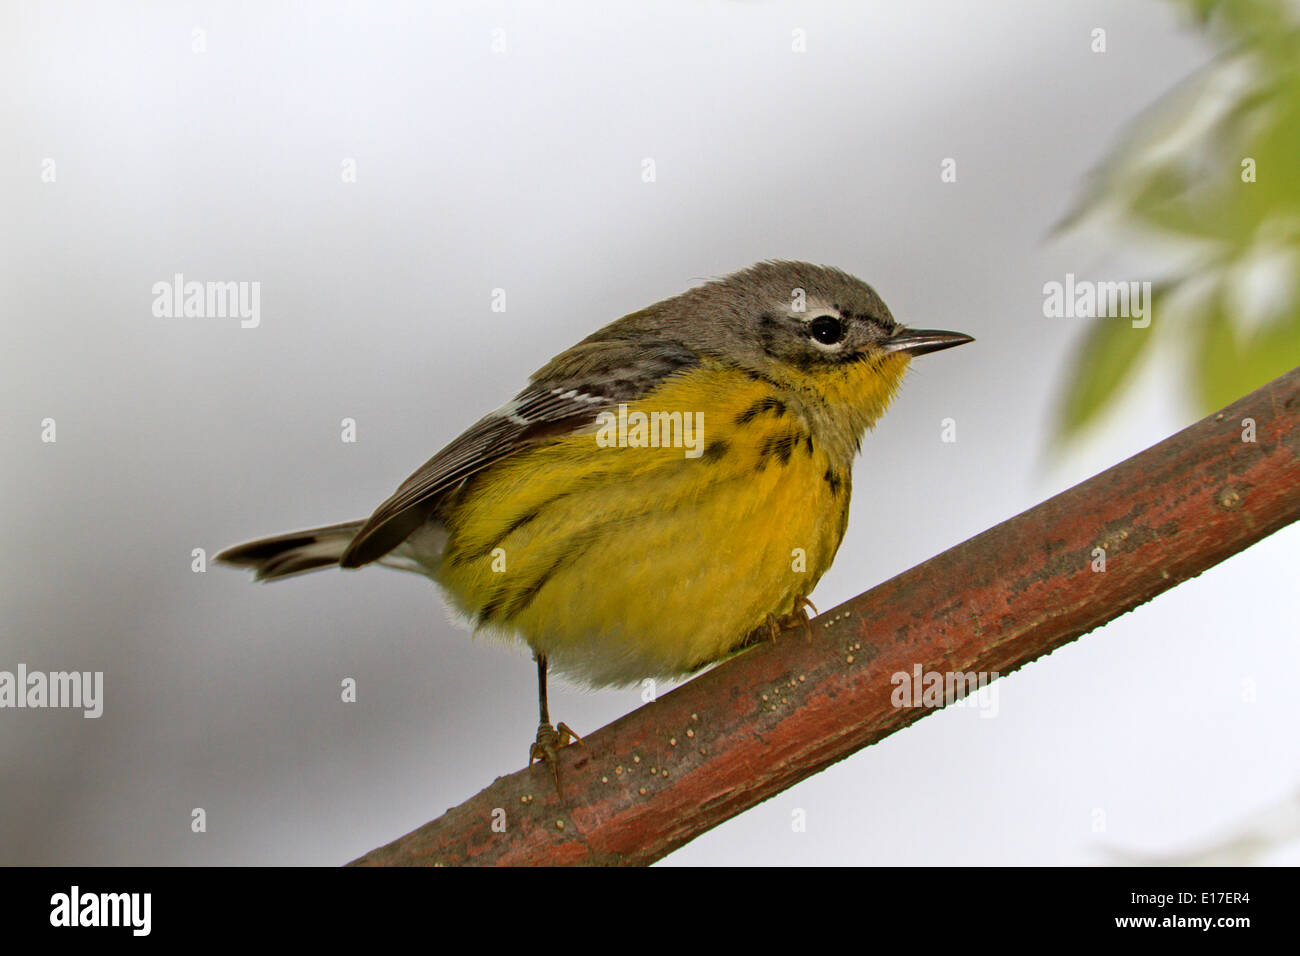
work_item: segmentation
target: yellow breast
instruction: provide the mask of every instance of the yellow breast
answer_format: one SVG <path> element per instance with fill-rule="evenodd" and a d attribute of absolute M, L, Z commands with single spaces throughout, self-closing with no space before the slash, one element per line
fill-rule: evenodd
<path fill-rule="evenodd" d="M 512 456 L 473 477 L 448 505 L 446 547 L 434 576 L 455 604 L 487 632 L 520 637 L 561 672 L 594 686 L 626 684 L 648 677 L 678 677 L 725 655 L 772 614 L 788 614 L 828 568 L 843 536 L 848 516 L 851 456 L 795 396 L 736 369 L 708 366 L 668 381 L 600 426 Z"/>

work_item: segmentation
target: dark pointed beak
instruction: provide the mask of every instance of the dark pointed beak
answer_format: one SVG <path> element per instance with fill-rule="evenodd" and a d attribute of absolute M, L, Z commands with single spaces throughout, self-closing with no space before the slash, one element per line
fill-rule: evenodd
<path fill-rule="evenodd" d="M 884 354 L 906 352 L 914 356 L 926 354 L 973 342 L 973 337 L 960 332 L 933 330 L 899 329 L 884 343 Z"/>

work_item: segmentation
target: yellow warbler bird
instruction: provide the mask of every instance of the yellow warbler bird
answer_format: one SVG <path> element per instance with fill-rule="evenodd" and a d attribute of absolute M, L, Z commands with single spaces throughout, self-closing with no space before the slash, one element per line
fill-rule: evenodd
<path fill-rule="evenodd" d="M 409 477 L 368 519 L 280 535 L 229 548 L 217 559 L 256 570 L 257 579 L 276 579 L 327 566 L 350 568 L 376 563 L 428 575 L 478 630 L 522 639 L 533 651 L 538 664 L 540 724 L 529 758 L 548 761 L 575 736 L 563 723 L 552 728 L 546 701 L 547 667 L 592 687 L 687 675 L 737 649 L 764 629 L 802 618 L 808 595 L 830 565 L 846 529 L 852 464 L 864 434 L 888 408 L 913 357 L 973 341 L 963 333 L 904 328 L 868 284 L 838 269 L 798 262 L 769 260 L 616 320 L 549 361 L 513 400 L 482 418 Z"/>

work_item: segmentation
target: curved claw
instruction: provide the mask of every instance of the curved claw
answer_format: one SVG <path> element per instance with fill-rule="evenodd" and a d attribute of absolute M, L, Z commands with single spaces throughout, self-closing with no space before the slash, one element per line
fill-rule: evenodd
<path fill-rule="evenodd" d="M 794 606 L 791 612 L 781 621 L 784 626 L 792 626 L 797 623 L 802 623 L 809 643 L 813 640 L 813 631 L 811 625 L 812 617 L 819 613 L 814 604 L 805 596 L 800 595 L 795 598 Z M 812 610 L 812 615 L 808 615 L 808 609 Z"/>

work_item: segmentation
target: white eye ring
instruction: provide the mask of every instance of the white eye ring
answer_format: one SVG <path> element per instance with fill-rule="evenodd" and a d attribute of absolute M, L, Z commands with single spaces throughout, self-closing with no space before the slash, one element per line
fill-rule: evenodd
<path fill-rule="evenodd" d="M 843 347 L 847 334 L 847 324 L 842 317 L 836 314 L 827 313 L 815 316 L 808 320 L 810 342 L 824 351 L 837 351 Z M 832 335 L 836 337 L 828 342 L 819 336 L 821 334 Z"/>

